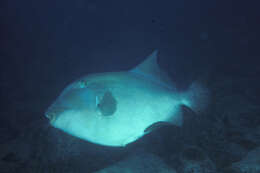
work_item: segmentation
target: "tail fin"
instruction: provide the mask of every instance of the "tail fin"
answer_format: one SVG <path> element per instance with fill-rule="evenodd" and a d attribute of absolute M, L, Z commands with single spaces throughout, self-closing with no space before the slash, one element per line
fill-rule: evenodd
<path fill-rule="evenodd" d="M 193 82 L 187 91 L 183 93 L 182 99 L 182 103 L 186 106 L 192 109 L 194 112 L 199 113 L 204 112 L 208 106 L 210 102 L 210 92 L 208 88 L 202 84 L 197 81 L 196 81 L 194 82 Z"/>

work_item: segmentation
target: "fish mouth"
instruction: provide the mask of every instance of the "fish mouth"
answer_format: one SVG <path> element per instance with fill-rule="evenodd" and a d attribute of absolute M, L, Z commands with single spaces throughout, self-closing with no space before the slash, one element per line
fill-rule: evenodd
<path fill-rule="evenodd" d="M 53 121 L 55 121 L 57 116 L 56 117 L 55 113 L 49 112 L 51 113 L 45 113 L 45 115 L 49 120 L 51 124 L 55 122 Z"/>
<path fill-rule="evenodd" d="M 58 116 L 63 112 L 64 112 L 64 109 L 62 108 L 54 107 L 56 108 L 52 107 L 54 108 L 50 108 L 45 112 L 45 116 L 49 119 L 51 124 L 55 122 L 56 121 Z"/>

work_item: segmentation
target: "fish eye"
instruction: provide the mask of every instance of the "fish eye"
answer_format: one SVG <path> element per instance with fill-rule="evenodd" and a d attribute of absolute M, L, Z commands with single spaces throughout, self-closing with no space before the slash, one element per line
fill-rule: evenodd
<path fill-rule="evenodd" d="M 79 88 L 85 88 L 87 85 L 87 81 L 85 80 L 80 80 L 78 83 Z"/>

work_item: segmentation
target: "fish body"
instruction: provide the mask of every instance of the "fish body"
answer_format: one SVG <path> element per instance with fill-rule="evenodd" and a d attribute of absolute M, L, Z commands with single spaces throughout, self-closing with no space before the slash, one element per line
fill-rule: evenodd
<path fill-rule="evenodd" d="M 172 124 L 181 127 L 183 119 L 181 111 L 181 106 L 186 105 L 192 108 L 196 108 L 194 102 L 199 100 L 190 97 L 194 92 L 194 87 L 184 93 L 177 91 L 170 79 L 159 67 L 157 63 L 157 51 L 154 51 L 145 61 L 129 71 L 94 74 L 88 75 L 77 80 L 64 89 L 64 90 L 57 99 L 48 109 L 45 114 L 50 119 L 51 125 L 67 133 L 93 143 L 109 146 L 125 146 L 130 143 L 135 141 L 144 135 L 150 132 L 150 128 L 155 124 L 162 123 Z M 195 90 L 200 92 L 205 89 L 196 86 Z"/>

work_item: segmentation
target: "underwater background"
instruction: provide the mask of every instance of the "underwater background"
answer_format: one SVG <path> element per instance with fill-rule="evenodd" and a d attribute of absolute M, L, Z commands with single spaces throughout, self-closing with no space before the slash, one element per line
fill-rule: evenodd
<path fill-rule="evenodd" d="M 260 56 L 259 43 L 260 39 L 259 2 L 255 1 L 211 0 L 165 0 L 157 1 L 133 0 L 129 1 L 111 0 L 76 0 L 72 1 L 52 0 L 35 1 L 31 0 L 1 0 L 0 5 L 0 92 L 1 96 L 0 123 L 0 173 L 89 173 L 93 172 L 106 173 L 175 173 L 260 173 Z M 207 111 L 197 116 L 188 109 L 186 113 L 188 118 L 183 127 L 179 128 L 171 126 L 160 128 L 123 148 L 107 147 L 90 143 L 71 136 L 55 128 L 51 127 L 44 113 L 49 106 L 66 86 L 73 81 L 86 74 L 104 72 L 119 71 L 131 69 L 144 60 L 155 48 L 159 50 L 159 64 L 170 76 L 178 89 L 184 90 L 195 80 L 203 80 L 211 92 L 211 103 Z"/>

